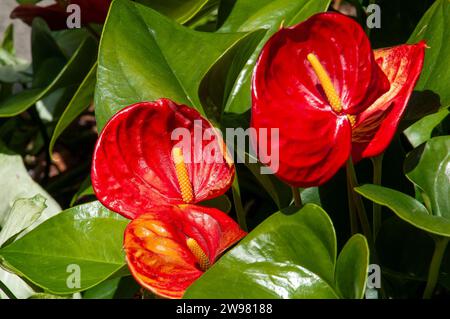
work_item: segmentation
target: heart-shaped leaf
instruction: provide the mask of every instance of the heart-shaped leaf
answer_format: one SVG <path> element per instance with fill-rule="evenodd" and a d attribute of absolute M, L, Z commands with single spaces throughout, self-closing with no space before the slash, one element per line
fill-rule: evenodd
<path fill-rule="evenodd" d="M 49 292 L 56 294 L 67 294 L 85 290 L 103 281 L 121 269 L 126 264 L 122 248 L 123 233 L 128 221 L 117 214 L 109 211 L 98 202 L 92 202 L 66 210 L 45 222 L 23 237 L 0 250 L 0 257 L 3 265 L 19 274 Z"/>
<path fill-rule="evenodd" d="M 416 149 L 409 154 L 405 162 L 405 166 L 406 176 L 420 189 L 423 200 L 428 209 L 434 215 L 443 217 L 450 221 L 450 136 L 441 136 L 430 139 L 423 148 Z"/>
<path fill-rule="evenodd" d="M 111 5 L 110 13 L 104 28 L 99 55 L 98 81 L 95 98 L 97 123 L 100 130 L 109 118 L 119 110 L 131 104 L 142 101 L 151 101 L 161 98 L 169 98 L 177 102 L 192 106 L 204 113 L 198 94 L 199 85 L 203 77 L 213 64 L 231 48 L 249 35 L 245 33 L 218 34 L 194 31 L 182 26 L 153 10 L 147 7 L 127 1 L 118 0 Z"/>
<path fill-rule="evenodd" d="M 300 210 L 288 215 L 278 212 L 268 218 L 247 236 L 234 248 L 226 254 L 188 289 L 184 297 L 189 298 L 346 298 L 361 298 L 364 292 L 367 273 L 369 252 L 365 238 L 360 235 L 354 236 L 347 244 L 336 262 L 336 239 L 334 229 L 331 221 L 327 214 L 318 206 L 313 204 L 307 204 Z"/>
<path fill-rule="evenodd" d="M 362 299 L 365 290 L 367 278 L 367 269 L 369 261 L 369 250 L 367 242 L 364 236 L 357 234 L 350 238 L 339 255 L 336 265 L 336 275 L 335 273 L 337 287 L 340 292 L 342 297 L 350 299 Z"/>
<path fill-rule="evenodd" d="M 437 112 L 426 116 L 421 119 L 406 129 L 404 133 L 413 147 L 415 148 L 429 140 L 433 136 L 433 132 L 436 127 L 446 119 L 449 117 L 449 107 L 443 108 Z"/>
<path fill-rule="evenodd" d="M 429 47 L 426 53 L 424 65 L 418 84 L 414 90 L 423 91 L 429 90 L 439 95 L 442 106 L 446 107 L 450 105 L 450 91 L 447 84 L 450 83 L 450 72 L 445 72 L 450 64 L 450 1 L 446 0 L 437 0 L 424 15 L 411 36 L 408 43 L 416 43 L 424 39 Z"/>
<path fill-rule="evenodd" d="M 431 212 L 429 212 L 425 206 L 414 198 L 410 196 L 391 189 L 376 185 L 368 184 L 355 188 L 355 189 L 359 194 L 376 203 L 388 207 L 400 218 L 414 226 L 427 232 L 441 236 L 450 237 L 450 219 L 436 215 Z"/>

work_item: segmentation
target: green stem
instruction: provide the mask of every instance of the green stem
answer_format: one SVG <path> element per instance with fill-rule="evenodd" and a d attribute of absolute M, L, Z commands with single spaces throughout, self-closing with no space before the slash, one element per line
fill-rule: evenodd
<path fill-rule="evenodd" d="M 373 184 L 377 185 L 381 185 L 382 171 L 383 154 L 379 155 L 379 156 L 371 158 L 373 165 Z M 373 202 L 373 235 L 375 240 L 381 226 L 382 221 L 381 214 L 381 205 L 377 204 L 377 203 Z"/>
<path fill-rule="evenodd" d="M 439 276 L 441 263 L 447 247 L 450 238 L 444 237 L 435 237 L 435 247 L 431 262 L 429 268 L 427 284 L 423 295 L 423 299 L 430 299 L 432 296 L 436 286 Z"/>
<path fill-rule="evenodd" d="M 51 156 L 48 150 L 49 150 L 50 144 L 50 138 L 48 134 L 47 129 L 45 124 L 40 117 L 38 112 L 37 109 L 36 105 L 35 105 L 29 109 L 29 113 L 34 122 L 36 123 L 42 136 L 44 144 L 44 148 L 43 150 L 45 154 L 44 176 L 42 180 L 42 184 L 46 185 L 48 181 L 50 173 L 50 169 L 52 162 Z"/>
<path fill-rule="evenodd" d="M 373 238 L 371 229 L 370 225 L 365 209 L 364 204 L 360 195 L 354 191 L 354 188 L 358 186 L 358 183 L 354 166 L 351 156 L 347 162 L 346 170 L 347 168 L 347 180 L 349 184 L 349 193 L 348 195 L 350 199 L 351 197 L 355 206 L 357 214 L 360 221 L 363 232 L 372 247 L 374 246 Z"/>
<path fill-rule="evenodd" d="M 347 189 L 348 199 L 349 215 L 351 231 L 351 236 L 355 235 L 358 231 L 358 219 L 356 209 L 353 198 L 352 194 L 351 196 L 352 191 L 353 191 L 349 181 L 350 179 L 349 172 L 347 169 Z"/>
<path fill-rule="evenodd" d="M 6 294 L 8 298 L 13 299 L 17 299 L 17 298 L 5 284 L 1 281 L 0 282 L 0 290 L 1 290 Z"/>
<path fill-rule="evenodd" d="M 241 197 L 239 185 L 237 174 L 235 174 L 235 178 L 233 182 L 232 187 L 233 200 L 236 212 L 238 223 L 240 226 L 244 231 L 248 231 L 248 229 L 246 221 L 246 215 L 244 207 L 243 208 Z"/>
<path fill-rule="evenodd" d="M 303 206 L 300 193 L 298 188 L 292 186 L 291 188 L 293 196 L 295 206 L 299 207 L 300 209 Z"/>

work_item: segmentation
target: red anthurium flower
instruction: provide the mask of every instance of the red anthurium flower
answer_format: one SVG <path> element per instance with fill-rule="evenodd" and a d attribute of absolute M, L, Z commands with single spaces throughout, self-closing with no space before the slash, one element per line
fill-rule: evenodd
<path fill-rule="evenodd" d="M 67 6 L 71 4 L 79 5 L 81 13 L 81 23 L 84 25 L 91 23 L 101 24 L 105 21 L 111 1 L 112 0 L 58 0 L 56 3 L 48 6 L 42 6 L 31 4 L 24 4 L 20 5 L 13 10 L 11 14 L 11 18 L 18 18 L 30 25 L 35 17 L 39 17 L 44 19 L 52 30 L 67 29 L 67 19 L 70 13 L 66 11 Z"/>
<path fill-rule="evenodd" d="M 325 13 L 316 15 L 296 26 L 278 31 L 266 44 L 257 63 L 253 78 L 252 126 L 257 129 L 268 128 L 279 128 L 279 158 L 279 170 L 275 173 L 279 178 L 293 186 L 306 187 L 321 185 L 330 179 L 352 155 L 356 160 L 381 154 L 390 142 L 413 89 L 422 69 L 425 44 L 405 45 L 373 52 L 369 41 L 362 28 L 352 19 L 336 13 Z M 269 134 L 267 143 L 273 143 Z"/>
<path fill-rule="evenodd" d="M 234 165 L 227 155 L 226 147 L 221 137 L 208 121 L 194 109 L 184 105 L 178 105 L 167 99 L 161 99 L 155 102 L 145 102 L 132 105 L 121 110 L 108 122 L 99 137 L 94 152 L 91 176 L 93 188 L 99 200 L 110 209 L 132 219 L 148 211 L 151 207 L 192 203 L 196 203 L 222 195 L 229 189 L 234 177 Z"/>
<path fill-rule="evenodd" d="M 144 287 L 158 295 L 170 298 L 181 298 L 185 290 L 211 266 L 223 251 L 246 235 L 230 217 L 214 208 L 209 208 L 193 205 L 180 205 L 153 208 L 132 221 L 126 228 L 124 240 L 124 247 L 129 268 L 135 279 Z"/>

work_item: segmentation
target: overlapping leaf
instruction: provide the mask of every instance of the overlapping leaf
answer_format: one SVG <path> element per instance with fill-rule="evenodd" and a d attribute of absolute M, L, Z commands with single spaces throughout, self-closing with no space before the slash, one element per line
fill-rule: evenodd
<path fill-rule="evenodd" d="M 337 258 L 336 238 L 332 223 L 328 216 L 320 207 L 313 204 L 309 204 L 299 211 L 288 215 L 279 212 L 268 218 L 239 243 L 236 247 L 223 256 L 219 261 L 188 289 L 184 297 L 189 298 L 361 298 L 364 292 L 367 274 L 368 260 L 368 247 L 365 238 L 359 235 L 352 237 Z"/>
<path fill-rule="evenodd" d="M 231 48 L 250 35 L 246 33 L 234 33 L 220 34 L 197 32 L 182 26 L 147 7 L 127 1 L 120 0 L 113 2 L 104 30 L 100 48 L 97 86 L 95 98 L 97 120 L 99 129 L 103 127 L 106 121 L 117 111 L 128 105 L 141 101 L 155 100 L 163 97 L 198 108 L 199 112 L 204 112 L 198 96 L 198 90 L 201 80 L 211 66 Z"/>
<path fill-rule="evenodd" d="M 267 30 L 266 34 L 260 42 L 258 46 L 246 63 L 244 67 L 237 77 L 224 104 L 224 111 L 230 113 L 243 113 L 250 109 L 251 103 L 251 78 L 254 66 L 261 50 L 266 41 L 282 26 L 292 26 L 308 18 L 312 15 L 319 12 L 324 11 L 328 8 L 330 1 L 326 0 L 264 0 L 260 1 L 248 0 L 238 0 L 234 5 L 230 14 L 218 32 L 231 32 L 242 31 L 247 32 L 253 30 L 262 28 Z"/>
<path fill-rule="evenodd" d="M 20 156 L 11 153 L 0 144 L 0 172 L 2 189 L 0 193 L 0 227 L 5 228 L 10 230 L 9 234 L 0 235 L 4 239 L 1 241 L 6 241 L 16 234 L 22 232 L 24 227 L 28 231 L 61 211 L 61 209 L 54 199 L 28 175 L 27 171 Z M 33 290 L 22 280 L 17 276 L 0 268 L 0 279 L 12 292 L 17 298 L 26 298 L 33 294 Z M 28 206 L 29 202 L 20 199 L 36 197 L 45 198 L 45 206 L 41 212 L 40 209 L 33 211 L 39 214 L 37 220 L 32 220 L 34 215 Z M 18 201 L 25 205 L 20 208 L 15 205 Z M 40 205 L 31 205 L 35 208 Z M 22 208 L 19 210 L 14 210 L 14 205 L 16 209 Z M 30 216 L 32 223 L 29 223 Z M 23 227 L 18 227 L 21 223 Z"/>
<path fill-rule="evenodd" d="M 0 250 L 0 259 L 3 265 L 13 270 L 37 285 L 49 292 L 57 294 L 67 294 L 88 289 L 106 279 L 121 269 L 126 264 L 122 248 L 123 233 L 128 221 L 117 214 L 109 211 L 96 201 L 69 209 L 48 220 L 23 237 Z M 79 277 L 70 278 L 72 274 Z"/>
<path fill-rule="evenodd" d="M 58 120 L 52 135 L 49 147 L 50 154 L 54 153 L 53 152 L 53 148 L 56 142 L 56 141 L 66 128 L 80 115 L 88 108 L 90 104 L 93 100 L 95 88 L 96 78 L 97 64 L 94 65 L 78 88 L 71 100 Z"/>
<path fill-rule="evenodd" d="M 405 163 L 405 167 L 406 175 L 420 190 L 425 203 L 428 209 L 434 215 L 444 217 L 450 221 L 450 136 L 441 136 L 430 139 L 423 148 L 419 148 L 413 151 L 409 154 Z"/>
<path fill-rule="evenodd" d="M 33 87 L 0 101 L 0 117 L 8 117 L 16 115 L 24 111 L 41 99 L 58 89 L 76 85 L 81 82 L 95 61 L 97 46 L 95 42 L 92 38 L 85 39 L 69 61 L 64 65 L 65 62 L 64 55 L 52 38 L 49 30 L 43 21 L 36 19 L 33 25 L 33 41 L 42 44 L 33 46 L 33 68 L 34 72 Z M 48 45 L 42 45 L 43 40 Z"/>
<path fill-rule="evenodd" d="M 138 3 L 144 4 L 182 24 L 186 23 L 192 19 L 203 10 L 207 9 L 215 5 L 219 1 L 215 0 L 137 0 Z"/>
<path fill-rule="evenodd" d="M 411 43 L 416 43 L 424 39 L 429 47 L 426 53 L 424 65 L 422 73 L 418 83 L 415 89 L 419 91 L 429 90 L 440 96 L 441 105 L 445 107 L 450 106 L 450 91 L 447 84 L 450 83 L 450 73 L 445 71 L 450 64 L 450 1 L 446 0 L 437 0 L 426 13 L 416 27 L 408 42 Z"/>
<path fill-rule="evenodd" d="M 449 153 L 450 145 L 450 136 L 442 136 L 430 139 L 423 148 L 417 149 L 409 154 L 405 164 L 408 178 L 420 189 L 424 204 L 410 196 L 394 190 L 380 186 L 374 185 L 365 185 L 355 188 L 358 193 L 378 204 L 386 206 L 392 210 L 397 216 L 416 227 L 432 234 L 448 237 L 450 237 L 450 203 L 449 196 L 450 174 L 450 157 Z"/>

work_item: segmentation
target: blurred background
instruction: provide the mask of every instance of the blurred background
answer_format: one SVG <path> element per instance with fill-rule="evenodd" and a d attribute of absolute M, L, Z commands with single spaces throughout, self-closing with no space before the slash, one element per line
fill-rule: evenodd
<path fill-rule="evenodd" d="M 31 59 L 30 45 L 30 38 L 31 28 L 24 23 L 18 19 L 10 20 L 10 12 L 17 6 L 17 2 L 14 0 L 2 0 L 0 3 L 0 34 L 3 34 L 7 27 L 12 23 L 14 24 L 15 47 L 17 56 L 24 59 L 29 60 Z M 53 1 L 46 0 L 47 3 L 51 3 Z"/>

